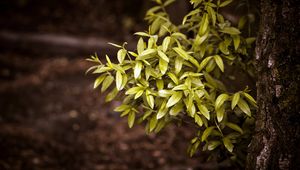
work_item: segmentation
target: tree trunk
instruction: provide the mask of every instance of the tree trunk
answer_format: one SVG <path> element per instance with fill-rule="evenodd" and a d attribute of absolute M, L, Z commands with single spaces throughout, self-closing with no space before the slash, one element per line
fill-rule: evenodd
<path fill-rule="evenodd" d="M 258 110 L 256 120 L 255 134 L 249 147 L 246 169 L 284 169 L 300 169 L 300 124 L 299 101 L 299 91 L 298 84 L 300 79 L 299 50 L 299 39 L 298 35 L 299 27 L 299 6 L 295 0 L 261 0 L 261 19 L 259 35 L 257 41 L 256 56 L 258 76 L 257 87 L 257 96 Z"/>

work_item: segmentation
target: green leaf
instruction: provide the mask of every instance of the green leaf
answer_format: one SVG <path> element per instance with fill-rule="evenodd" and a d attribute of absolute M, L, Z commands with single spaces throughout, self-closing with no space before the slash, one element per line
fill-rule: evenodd
<path fill-rule="evenodd" d="M 135 95 L 134 99 L 136 99 L 143 95 L 144 91 L 145 90 L 139 90 Z"/>
<path fill-rule="evenodd" d="M 119 45 L 114 43 L 109 42 L 108 44 L 109 44 L 113 46 L 118 48 L 122 48 L 123 47 Z"/>
<path fill-rule="evenodd" d="M 239 101 L 240 97 L 240 93 L 238 92 L 239 93 L 235 93 L 233 96 L 231 104 L 231 109 L 233 110 Z"/>
<path fill-rule="evenodd" d="M 172 95 L 173 93 L 173 91 L 169 90 L 159 90 L 158 93 L 159 96 L 162 97 L 168 97 Z"/>
<path fill-rule="evenodd" d="M 208 28 L 209 22 L 208 16 L 207 13 L 204 13 L 200 24 L 200 28 L 198 33 L 200 36 L 204 34 Z"/>
<path fill-rule="evenodd" d="M 155 108 L 154 107 L 154 98 L 151 94 L 150 96 L 148 89 L 146 92 L 146 98 L 147 102 L 151 109 Z"/>
<path fill-rule="evenodd" d="M 207 11 L 212 21 L 213 26 L 215 26 L 216 20 L 216 14 L 212 7 L 208 6 L 207 7 Z"/>
<path fill-rule="evenodd" d="M 148 49 L 142 52 L 141 53 L 138 57 L 137 59 L 140 60 L 144 60 L 150 58 L 152 58 L 152 55 L 156 53 L 156 50 L 154 49 Z"/>
<path fill-rule="evenodd" d="M 245 92 L 241 93 L 245 96 L 243 97 L 246 97 L 246 99 L 256 105 L 256 101 L 255 100 L 252 96 Z"/>
<path fill-rule="evenodd" d="M 222 72 L 224 72 L 224 66 L 222 58 L 218 55 L 215 55 L 214 58 L 216 62 L 216 63 Z"/>
<path fill-rule="evenodd" d="M 114 109 L 115 112 L 122 112 L 126 110 L 131 108 L 131 106 L 124 104 L 123 104 L 119 106 Z"/>
<path fill-rule="evenodd" d="M 169 61 L 169 59 L 166 55 L 166 54 L 161 51 L 158 51 L 158 54 L 160 57 L 162 59 L 166 62 L 168 63 Z"/>
<path fill-rule="evenodd" d="M 242 99 L 240 99 L 237 105 L 238 105 L 238 106 L 244 113 L 250 117 L 251 117 L 251 112 L 249 107 L 247 103 Z"/>
<path fill-rule="evenodd" d="M 127 83 L 128 79 L 126 74 L 122 76 L 122 84 L 120 88 L 121 90 L 124 89 L 124 88 Z"/>
<path fill-rule="evenodd" d="M 106 55 L 107 65 L 111 67 L 112 64 L 110 58 L 109 59 L 108 55 Z"/>
<path fill-rule="evenodd" d="M 151 133 L 155 128 L 157 124 L 158 120 L 157 122 L 158 118 L 157 120 L 156 116 L 153 116 L 150 120 L 149 125 L 149 129 Z"/>
<path fill-rule="evenodd" d="M 241 33 L 237 28 L 233 27 L 225 27 L 219 31 L 225 33 L 232 35 L 237 35 Z"/>
<path fill-rule="evenodd" d="M 227 121 L 225 125 L 234 130 L 241 133 L 242 135 L 243 133 L 243 131 L 238 125 L 228 122 Z"/>
<path fill-rule="evenodd" d="M 228 55 L 230 54 L 230 51 L 228 50 L 228 46 L 225 46 L 227 45 L 223 42 L 219 43 L 219 49 L 223 54 Z"/>
<path fill-rule="evenodd" d="M 232 152 L 234 147 L 234 146 L 231 142 L 229 138 L 224 137 L 223 139 L 223 143 L 226 149 L 230 152 Z"/>
<path fill-rule="evenodd" d="M 143 120 L 147 119 L 152 113 L 154 111 L 150 110 L 147 110 L 143 116 L 142 119 Z"/>
<path fill-rule="evenodd" d="M 215 126 L 210 126 L 212 127 L 207 127 L 203 133 L 201 139 L 202 142 L 206 140 L 213 130 L 214 130 Z"/>
<path fill-rule="evenodd" d="M 205 116 L 206 119 L 210 120 L 210 116 L 209 111 L 205 105 L 199 104 L 197 105 L 199 109 L 201 114 Z"/>
<path fill-rule="evenodd" d="M 207 65 L 205 70 L 207 71 L 205 72 L 209 72 L 208 73 L 212 71 L 213 71 L 216 66 L 216 62 L 214 60 L 210 60 Z"/>
<path fill-rule="evenodd" d="M 133 88 L 128 89 L 125 94 L 128 95 L 132 94 L 136 94 L 138 91 L 143 90 L 143 87 L 131 87 Z"/>
<path fill-rule="evenodd" d="M 167 74 L 176 85 L 180 82 L 179 81 L 178 79 L 173 73 L 169 72 Z"/>
<path fill-rule="evenodd" d="M 164 4 L 165 7 L 176 1 L 177 0 L 167 0 Z"/>
<path fill-rule="evenodd" d="M 213 150 L 221 144 L 221 142 L 219 141 L 209 141 L 208 146 L 208 150 L 211 151 Z"/>
<path fill-rule="evenodd" d="M 196 114 L 194 115 L 195 123 L 197 123 L 201 128 L 203 126 L 203 122 L 201 118 L 201 117 Z"/>
<path fill-rule="evenodd" d="M 179 53 L 179 56 L 186 60 L 188 60 L 190 57 L 187 52 L 182 49 L 183 48 L 178 47 L 174 47 L 173 49 L 178 55 Z"/>
<path fill-rule="evenodd" d="M 136 61 L 136 63 L 134 69 L 134 78 L 136 79 L 140 76 L 142 68 L 142 66 L 143 66 L 141 61 Z"/>
<path fill-rule="evenodd" d="M 219 5 L 219 7 L 223 7 L 226 6 L 232 2 L 234 0 L 227 0 L 223 2 Z"/>
<path fill-rule="evenodd" d="M 156 118 L 159 119 L 160 119 L 165 116 L 168 111 L 168 110 L 169 109 L 164 106 L 160 108 L 157 114 Z"/>
<path fill-rule="evenodd" d="M 100 76 L 95 80 L 93 88 L 95 89 L 96 88 L 101 84 L 106 77 L 106 74 L 103 74 Z"/>
<path fill-rule="evenodd" d="M 103 73 L 104 72 L 112 70 L 112 68 L 108 67 L 100 67 L 96 69 L 93 71 L 93 74 Z"/>
<path fill-rule="evenodd" d="M 207 64 L 211 59 L 213 57 L 209 56 L 211 57 L 206 57 L 205 60 L 204 58 L 200 64 L 199 71 L 201 71 Z"/>
<path fill-rule="evenodd" d="M 132 128 L 134 124 L 135 120 L 135 112 L 130 112 L 128 116 L 128 124 L 129 128 Z"/>
<path fill-rule="evenodd" d="M 147 33 L 143 32 L 137 32 L 133 34 L 135 35 L 144 36 L 145 37 L 149 37 L 151 36 Z"/>
<path fill-rule="evenodd" d="M 144 43 L 143 38 L 139 38 L 139 40 L 137 44 L 137 50 L 138 54 L 141 54 L 144 50 Z"/>
<path fill-rule="evenodd" d="M 123 79 L 122 76 L 121 72 L 117 71 L 116 74 L 116 86 L 117 90 L 123 90 L 121 88 Z"/>
<path fill-rule="evenodd" d="M 186 84 L 181 84 L 177 86 L 175 86 L 172 90 L 174 91 L 181 90 L 181 91 L 189 89 L 188 88 Z"/>
<path fill-rule="evenodd" d="M 104 80 L 102 85 L 101 92 L 104 92 L 112 83 L 114 79 L 114 77 L 109 75 L 110 76 L 107 76 Z"/>
<path fill-rule="evenodd" d="M 116 96 L 118 93 L 118 89 L 116 88 L 114 88 L 110 93 L 109 92 L 105 98 L 105 102 L 109 102 L 113 100 Z"/>
<path fill-rule="evenodd" d="M 236 50 L 237 50 L 240 44 L 240 36 L 238 35 L 232 35 L 233 40 L 234 44 L 235 51 Z"/>
<path fill-rule="evenodd" d="M 160 71 L 162 74 L 163 75 L 167 72 L 168 66 L 168 61 L 167 63 L 164 59 L 160 58 L 159 61 L 159 67 Z"/>
<path fill-rule="evenodd" d="M 174 105 L 180 101 L 182 97 L 182 92 L 174 92 L 174 93 L 169 99 L 166 105 L 167 109 L 168 108 Z"/>
<path fill-rule="evenodd" d="M 124 60 L 127 52 L 125 49 L 121 49 L 117 52 L 117 56 L 119 63 L 123 63 Z"/>
<path fill-rule="evenodd" d="M 156 85 L 158 90 L 162 90 L 164 87 L 164 81 L 161 79 L 156 79 Z"/>
<path fill-rule="evenodd" d="M 175 60 L 175 73 L 177 74 L 181 71 L 183 63 L 183 59 L 180 57 L 176 57 Z"/>
<path fill-rule="evenodd" d="M 224 94 L 219 95 L 216 100 L 215 102 L 215 106 L 216 110 L 220 108 L 223 104 L 229 97 L 228 94 L 222 93 Z"/>
<path fill-rule="evenodd" d="M 163 52 L 166 52 L 170 43 L 171 39 L 168 35 L 167 37 L 165 37 L 162 44 L 162 48 Z"/>
<path fill-rule="evenodd" d="M 181 103 L 178 103 L 170 109 L 170 110 L 169 114 L 173 116 L 177 116 L 182 110 L 184 105 L 180 102 Z"/>
<path fill-rule="evenodd" d="M 223 120 L 225 112 L 224 106 L 222 106 L 216 110 L 216 113 L 218 122 L 221 122 Z"/>

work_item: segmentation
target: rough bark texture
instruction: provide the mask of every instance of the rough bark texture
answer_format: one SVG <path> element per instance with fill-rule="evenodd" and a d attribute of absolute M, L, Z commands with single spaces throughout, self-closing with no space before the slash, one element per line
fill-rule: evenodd
<path fill-rule="evenodd" d="M 299 6 L 295 0 L 261 0 L 261 19 L 259 35 L 257 41 L 256 56 L 258 76 L 257 89 L 257 94 L 258 110 L 255 131 L 255 135 L 250 145 L 247 161 L 247 169 L 300 169 L 300 146 L 300 124 L 299 101 L 299 88 L 298 86 L 300 78 L 299 51 L 299 39 L 298 35 L 299 27 Z"/>

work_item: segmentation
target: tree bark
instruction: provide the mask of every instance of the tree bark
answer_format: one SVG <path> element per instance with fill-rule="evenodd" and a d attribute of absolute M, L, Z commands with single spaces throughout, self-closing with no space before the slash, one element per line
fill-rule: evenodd
<path fill-rule="evenodd" d="M 289 169 L 300 169 L 300 124 L 299 101 L 299 91 L 298 84 L 300 79 L 299 50 L 299 39 L 298 35 L 299 27 L 299 6 L 295 0 L 261 0 L 261 12 L 260 29 L 256 49 L 256 56 L 258 77 L 257 86 L 257 98 L 258 108 L 256 120 L 255 134 L 251 142 L 247 159 L 246 169 L 280 169 L 284 170 Z"/>

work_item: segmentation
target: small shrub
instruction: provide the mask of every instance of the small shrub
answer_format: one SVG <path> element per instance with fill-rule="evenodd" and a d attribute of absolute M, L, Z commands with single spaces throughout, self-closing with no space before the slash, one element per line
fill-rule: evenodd
<path fill-rule="evenodd" d="M 226 151 L 228 156 L 234 158 L 239 157 L 246 147 L 251 131 L 250 126 L 253 122 L 252 113 L 256 106 L 256 101 L 249 94 L 247 89 L 233 93 L 228 92 L 221 79 L 227 67 L 233 67 L 233 64 L 245 67 L 246 61 L 250 58 L 248 54 L 252 43 L 256 39 L 252 37 L 248 38 L 243 37 L 240 31 L 244 25 L 242 20 L 236 28 L 217 11 L 232 1 L 190 0 L 193 9 L 184 17 L 181 25 L 174 25 L 170 20 L 165 8 L 175 0 L 156 0 L 157 6 L 149 9 L 146 15 L 146 19 L 149 23 L 149 31 L 135 33 L 139 38 L 135 52 L 125 49 L 126 42 L 122 45 L 110 44 L 119 49 L 116 55 L 119 63 L 114 63 L 106 56 L 107 63 L 101 63 L 97 56 L 92 56 L 89 60 L 97 64 L 88 70 L 100 76 L 94 81 L 94 89 L 101 85 L 101 92 L 106 91 L 111 85 L 115 86 L 106 96 L 106 101 L 112 101 L 118 94 L 123 100 L 122 104 L 114 110 L 121 113 L 121 117 L 127 117 L 129 128 L 136 123 L 146 122 L 146 132 L 158 132 L 169 123 L 184 119 L 191 120 L 197 129 L 196 135 L 191 141 L 188 150 L 190 157 L 200 148 L 216 153 Z"/>

